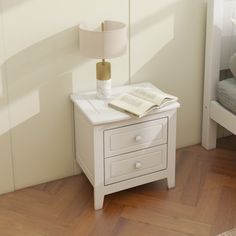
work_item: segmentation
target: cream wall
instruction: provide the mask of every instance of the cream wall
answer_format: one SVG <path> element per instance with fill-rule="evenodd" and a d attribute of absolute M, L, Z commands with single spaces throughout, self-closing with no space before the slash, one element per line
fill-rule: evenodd
<path fill-rule="evenodd" d="M 83 1 L 71 0 L 69 5 L 65 0 L 52 0 L 48 1 L 36 0 L 1 0 L 3 22 L 5 41 L 6 60 L 2 66 L 6 71 L 5 79 L 8 83 L 9 106 L 12 143 L 12 152 L 15 189 L 17 189 L 47 181 L 72 175 L 79 172 L 74 160 L 73 140 L 72 105 L 68 96 L 74 91 L 91 89 L 95 87 L 94 72 L 94 61 L 88 61 L 80 57 L 78 47 L 78 24 L 82 22 L 89 22 L 93 24 L 100 21 L 104 18 L 110 18 L 128 22 L 128 5 L 127 1 L 104 0 L 95 2 L 91 0 Z M 121 73 L 115 72 L 114 83 L 124 83 L 128 81 L 128 55 L 116 62 L 119 68 L 124 68 Z M 122 80 L 118 81 L 120 76 Z"/>
<path fill-rule="evenodd" d="M 204 59 L 205 28 L 206 6 L 205 0 L 149 0 L 144 3 L 142 0 L 131 0 L 131 76 L 132 82 L 138 82 L 146 80 L 150 81 L 162 89 L 178 96 L 181 104 L 178 114 L 177 137 L 177 146 L 181 147 L 199 143 L 201 138 L 202 100 L 203 73 Z"/>
<path fill-rule="evenodd" d="M 27 0 L 0 0 L 2 10 L 1 15 L 3 21 L 0 32 L 4 34 L 1 52 L 1 71 L 5 71 L 2 75 L 0 86 L 4 87 L 4 94 L 8 93 L 8 96 L 0 97 L 0 111 L 4 110 L 5 123 L 4 130 L 0 135 L 0 192 L 12 191 L 14 183 L 16 189 L 71 175 L 80 172 L 74 160 L 72 107 L 69 97 L 69 93 L 90 90 L 95 88 L 95 66 L 96 60 L 89 60 L 80 56 L 78 45 L 78 23 L 90 23 L 93 27 L 105 19 L 119 20 L 131 25 L 130 32 L 130 53 L 120 58 L 112 60 L 112 76 L 114 85 L 125 84 L 130 82 L 134 83 L 147 80 L 152 82 L 163 89 L 179 96 L 182 107 L 179 112 L 178 121 L 178 147 L 199 143 L 200 137 L 203 70 L 203 64 L 205 17 L 205 5 L 204 0 L 150 0 L 146 1 L 138 0 L 102 0 L 98 1 L 88 0 Z"/>
<path fill-rule="evenodd" d="M 12 166 L 11 149 L 10 128 L 9 116 L 8 103 L 8 99 L 7 86 L 5 76 L 5 72 L 2 66 L 4 64 L 5 58 L 4 43 L 3 26 L 2 17 L 2 13 L 1 4 L 0 6 L 0 66 L 1 64 L 0 71 L 0 193 L 8 192 L 13 190 L 14 189 L 13 178 Z"/>

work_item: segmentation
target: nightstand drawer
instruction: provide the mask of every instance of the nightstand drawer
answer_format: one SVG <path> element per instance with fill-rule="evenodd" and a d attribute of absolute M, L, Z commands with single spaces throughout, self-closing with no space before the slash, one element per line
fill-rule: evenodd
<path fill-rule="evenodd" d="M 107 185 L 140 176 L 160 171 L 167 168 L 167 145 L 163 145 L 143 150 L 115 157 L 105 159 L 105 185 Z"/>
<path fill-rule="evenodd" d="M 144 122 L 139 124 L 131 125 L 119 128 L 117 128 L 105 131 L 104 134 L 105 158 L 118 155 L 151 147 L 167 143 L 167 118 L 163 118 L 157 120 Z"/>

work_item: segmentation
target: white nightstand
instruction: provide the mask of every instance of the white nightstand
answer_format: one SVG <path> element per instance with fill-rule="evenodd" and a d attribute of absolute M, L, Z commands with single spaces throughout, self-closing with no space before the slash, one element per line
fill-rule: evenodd
<path fill-rule="evenodd" d="M 94 205 L 95 209 L 101 209 L 103 205 L 104 196 L 108 194 L 161 179 L 167 178 L 168 185 L 169 189 L 175 186 L 175 163 L 176 141 L 176 113 L 179 103 L 175 102 L 170 105 L 155 111 L 142 118 L 136 118 L 108 107 L 106 100 L 98 100 L 95 93 L 86 93 L 79 95 L 72 95 L 71 97 L 74 103 L 76 154 L 76 159 L 82 169 L 94 188 Z M 113 93 L 114 97 L 130 89 L 133 85 L 113 88 Z M 148 87 L 153 86 L 149 83 L 141 83 L 134 86 L 144 86 Z"/>

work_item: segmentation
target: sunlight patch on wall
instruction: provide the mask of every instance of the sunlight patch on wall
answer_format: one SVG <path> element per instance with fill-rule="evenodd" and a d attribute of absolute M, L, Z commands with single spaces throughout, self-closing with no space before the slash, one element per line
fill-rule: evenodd
<path fill-rule="evenodd" d="M 164 12 L 162 11 L 166 11 L 167 10 L 170 14 L 170 8 L 179 1 L 183 1 L 181 0 L 149 0 L 145 4 L 143 0 L 130 0 L 131 2 L 131 16 L 132 22 L 140 22 L 144 21 L 154 15 L 158 17 L 160 17 L 158 16 Z"/>
<path fill-rule="evenodd" d="M 10 128 L 9 119 L 7 106 L 2 107 L 4 108 L 0 108 L 0 135 L 1 135 L 7 132 L 7 130 L 8 132 Z"/>
<path fill-rule="evenodd" d="M 175 19 L 174 15 L 171 15 L 160 21 L 141 31 L 137 34 L 134 34 L 131 39 L 131 58 L 132 62 L 131 71 L 131 76 L 135 75 L 143 66 L 147 63 L 162 49 L 171 41 L 174 39 L 174 27 Z"/>
<path fill-rule="evenodd" d="M 0 108 L 0 135 L 4 134 L 5 133 L 11 129 L 22 123 L 36 115 L 40 113 L 40 107 L 39 90 L 35 90 L 14 101 L 9 104 L 9 112 L 7 106 Z M 8 115 L 8 111 L 10 114 L 10 123 L 9 125 Z"/>

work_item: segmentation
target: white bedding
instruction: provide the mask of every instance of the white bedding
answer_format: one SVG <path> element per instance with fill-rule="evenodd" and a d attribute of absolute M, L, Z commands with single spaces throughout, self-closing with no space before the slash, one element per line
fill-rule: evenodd
<path fill-rule="evenodd" d="M 236 80 L 235 78 L 232 78 L 228 79 L 218 82 L 217 85 L 216 93 L 217 101 L 227 109 L 236 114 Z"/>

